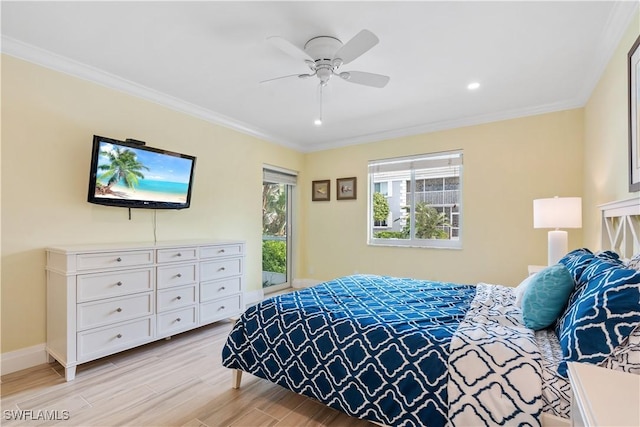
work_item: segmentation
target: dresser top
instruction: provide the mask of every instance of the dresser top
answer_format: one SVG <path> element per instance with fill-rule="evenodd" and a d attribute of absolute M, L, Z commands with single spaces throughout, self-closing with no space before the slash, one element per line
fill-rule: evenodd
<path fill-rule="evenodd" d="M 177 247 L 201 246 L 234 244 L 244 244 L 244 241 L 234 240 L 223 240 L 207 239 L 195 240 L 179 240 L 155 242 L 121 242 L 90 244 L 57 245 L 44 248 L 48 252 L 55 252 L 67 254 L 112 251 L 143 249 L 159 249 Z"/>

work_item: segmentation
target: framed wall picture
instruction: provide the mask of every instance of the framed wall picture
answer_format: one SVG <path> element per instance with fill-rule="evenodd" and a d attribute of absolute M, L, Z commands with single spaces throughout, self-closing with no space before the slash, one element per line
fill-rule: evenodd
<path fill-rule="evenodd" d="M 330 201 L 330 180 L 317 180 L 312 182 L 312 201 Z"/>
<path fill-rule="evenodd" d="M 640 37 L 638 37 L 628 54 L 629 109 L 629 192 L 640 192 Z"/>
<path fill-rule="evenodd" d="M 342 200 L 357 199 L 357 177 L 351 177 L 349 178 L 340 178 L 336 180 L 337 186 L 337 199 Z"/>

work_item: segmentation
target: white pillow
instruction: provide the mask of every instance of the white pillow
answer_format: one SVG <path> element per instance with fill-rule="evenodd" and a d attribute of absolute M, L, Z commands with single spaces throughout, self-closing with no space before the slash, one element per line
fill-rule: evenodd
<path fill-rule="evenodd" d="M 532 282 L 533 277 L 538 273 L 527 276 L 514 290 L 515 298 L 515 303 L 517 307 L 522 307 L 522 298 L 526 290 Z"/>

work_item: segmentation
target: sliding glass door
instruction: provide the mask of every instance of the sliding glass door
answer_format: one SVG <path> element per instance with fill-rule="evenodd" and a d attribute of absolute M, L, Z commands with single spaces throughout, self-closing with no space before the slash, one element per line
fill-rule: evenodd
<path fill-rule="evenodd" d="M 291 286 L 291 279 L 292 252 L 291 247 L 292 201 L 296 179 L 296 175 L 292 173 L 265 167 L 263 171 L 262 208 L 263 237 L 262 242 L 262 284 L 265 293 L 277 291 Z"/>

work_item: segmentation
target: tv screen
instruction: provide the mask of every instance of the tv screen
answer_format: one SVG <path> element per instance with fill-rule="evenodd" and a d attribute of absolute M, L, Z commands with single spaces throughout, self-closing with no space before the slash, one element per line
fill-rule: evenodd
<path fill-rule="evenodd" d="M 196 158 L 192 156 L 150 147 L 137 142 L 122 141 L 94 135 L 88 195 L 88 202 L 102 205 L 135 208 L 170 209 L 181 209 L 190 207 L 191 192 Z"/>

